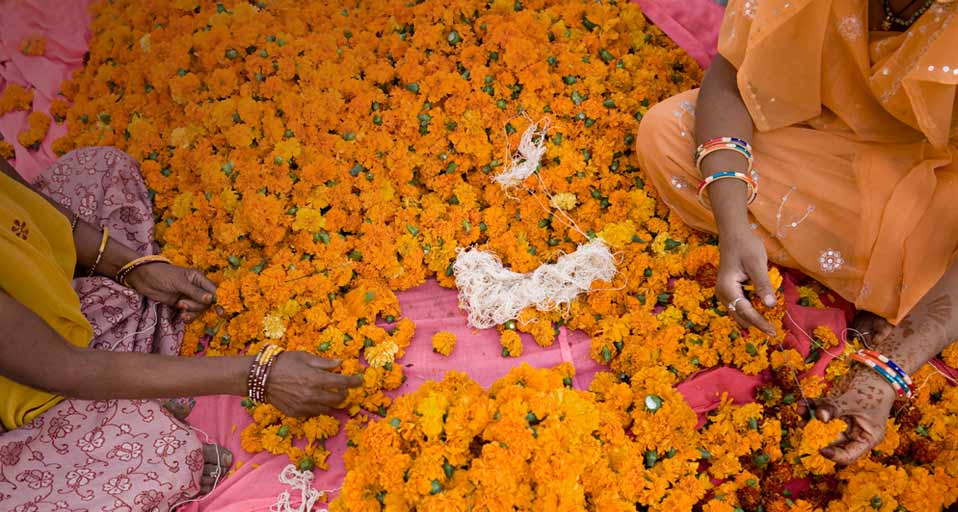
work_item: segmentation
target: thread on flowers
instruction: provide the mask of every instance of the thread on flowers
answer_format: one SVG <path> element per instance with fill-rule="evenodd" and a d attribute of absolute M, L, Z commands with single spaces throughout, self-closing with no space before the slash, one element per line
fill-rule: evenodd
<path fill-rule="evenodd" d="M 299 471 L 294 465 L 290 464 L 285 467 L 279 476 L 279 481 L 291 488 L 282 492 L 278 497 L 276 503 L 270 507 L 270 512 L 313 512 L 317 501 L 324 495 L 324 491 L 320 491 L 312 488 L 311 483 L 313 479 L 313 471 Z M 299 505 L 294 507 L 292 504 L 291 491 L 299 491 L 300 495 Z M 327 512 L 327 509 L 323 508 L 314 512 Z"/>
<path fill-rule="evenodd" d="M 546 136 L 551 121 L 547 118 L 543 118 L 539 123 L 531 122 L 521 137 L 520 142 L 515 153 L 510 157 L 510 161 L 503 172 L 493 177 L 494 181 L 506 189 L 520 185 L 524 180 L 536 172 L 545 153 Z"/>
<path fill-rule="evenodd" d="M 595 239 L 578 247 L 576 251 L 560 256 L 555 263 L 542 265 L 532 272 L 522 274 L 506 269 L 495 255 L 475 249 L 461 250 L 458 254 L 453 267 L 461 307 L 468 313 L 468 321 L 474 328 L 487 328 L 504 323 L 517 317 L 520 311 L 532 305 L 541 311 L 549 311 L 568 305 L 581 293 L 588 291 L 595 280 L 611 281 L 616 271 L 614 257 L 602 239 Z"/>

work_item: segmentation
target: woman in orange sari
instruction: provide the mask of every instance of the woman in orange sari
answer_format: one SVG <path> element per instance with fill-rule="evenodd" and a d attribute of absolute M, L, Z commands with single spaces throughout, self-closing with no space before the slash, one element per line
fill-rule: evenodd
<path fill-rule="evenodd" d="M 747 299 L 742 285 L 753 282 L 758 300 L 774 305 L 775 297 L 766 273 L 768 260 L 804 271 L 855 304 L 860 313 L 855 323 L 875 352 L 855 354 L 860 363 L 846 384 L 816 405 L 820 419 L 842 418 L 850 425 L 846 434 L 822 453 L 840 463 L 850 463 L 876 445 L 884 436 L 886 420 L 897 393 L 908 395 L 908 376 L 958 337 L 958 270 L 954 260 L 958 243 L 958 141 L 955 98 L 958 81 L 958 2 L 951 0 L 731 0 L 723 23 L 717 56 L 698 91 L 688 91 L 654 107 L 643 120 L 638 141 L 641 164 L 668 206 L 694 228 L 720 233 L 721 258 L 716 293 L 739 323 L 771 332 L 771 327 Z"/>

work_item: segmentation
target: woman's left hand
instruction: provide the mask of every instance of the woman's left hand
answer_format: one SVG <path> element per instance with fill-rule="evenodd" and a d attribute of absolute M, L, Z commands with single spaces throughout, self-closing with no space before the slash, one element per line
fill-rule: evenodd
<path fill-rule="evenodd" d="M 154 263 L 136 268 L 126 278 L 131 287 L 144 296 L 154 300 L 177 308 L 181 313 L 181 318 L 189 323 L 212 305 L 215 299 L 216 285 L 198 270 L 181 267 L 165 263 Z"/>

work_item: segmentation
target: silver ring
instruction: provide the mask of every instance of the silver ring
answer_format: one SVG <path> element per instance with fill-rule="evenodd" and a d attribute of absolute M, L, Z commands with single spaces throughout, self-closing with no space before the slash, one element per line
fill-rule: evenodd
<path fill-rule="evenodd" d="M 732 312 L 736 312 L 737 311 L 736 304 L 740 301 L 745 300 L 745 298 L 743 297 L 738 297 L 731 302 L 727 305 L 727 309 Z"/>

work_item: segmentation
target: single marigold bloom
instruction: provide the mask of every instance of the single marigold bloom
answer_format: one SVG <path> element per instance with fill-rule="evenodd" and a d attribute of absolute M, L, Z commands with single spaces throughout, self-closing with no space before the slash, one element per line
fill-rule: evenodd
<path fill-rule="evenodd" d="M 453 333 L 446 331 L 440 331 L 433 335 L 432 340 L 433 351 L 445 356 L 449 356 L 455 347 L 456 341 L 456 337 Z"/>

